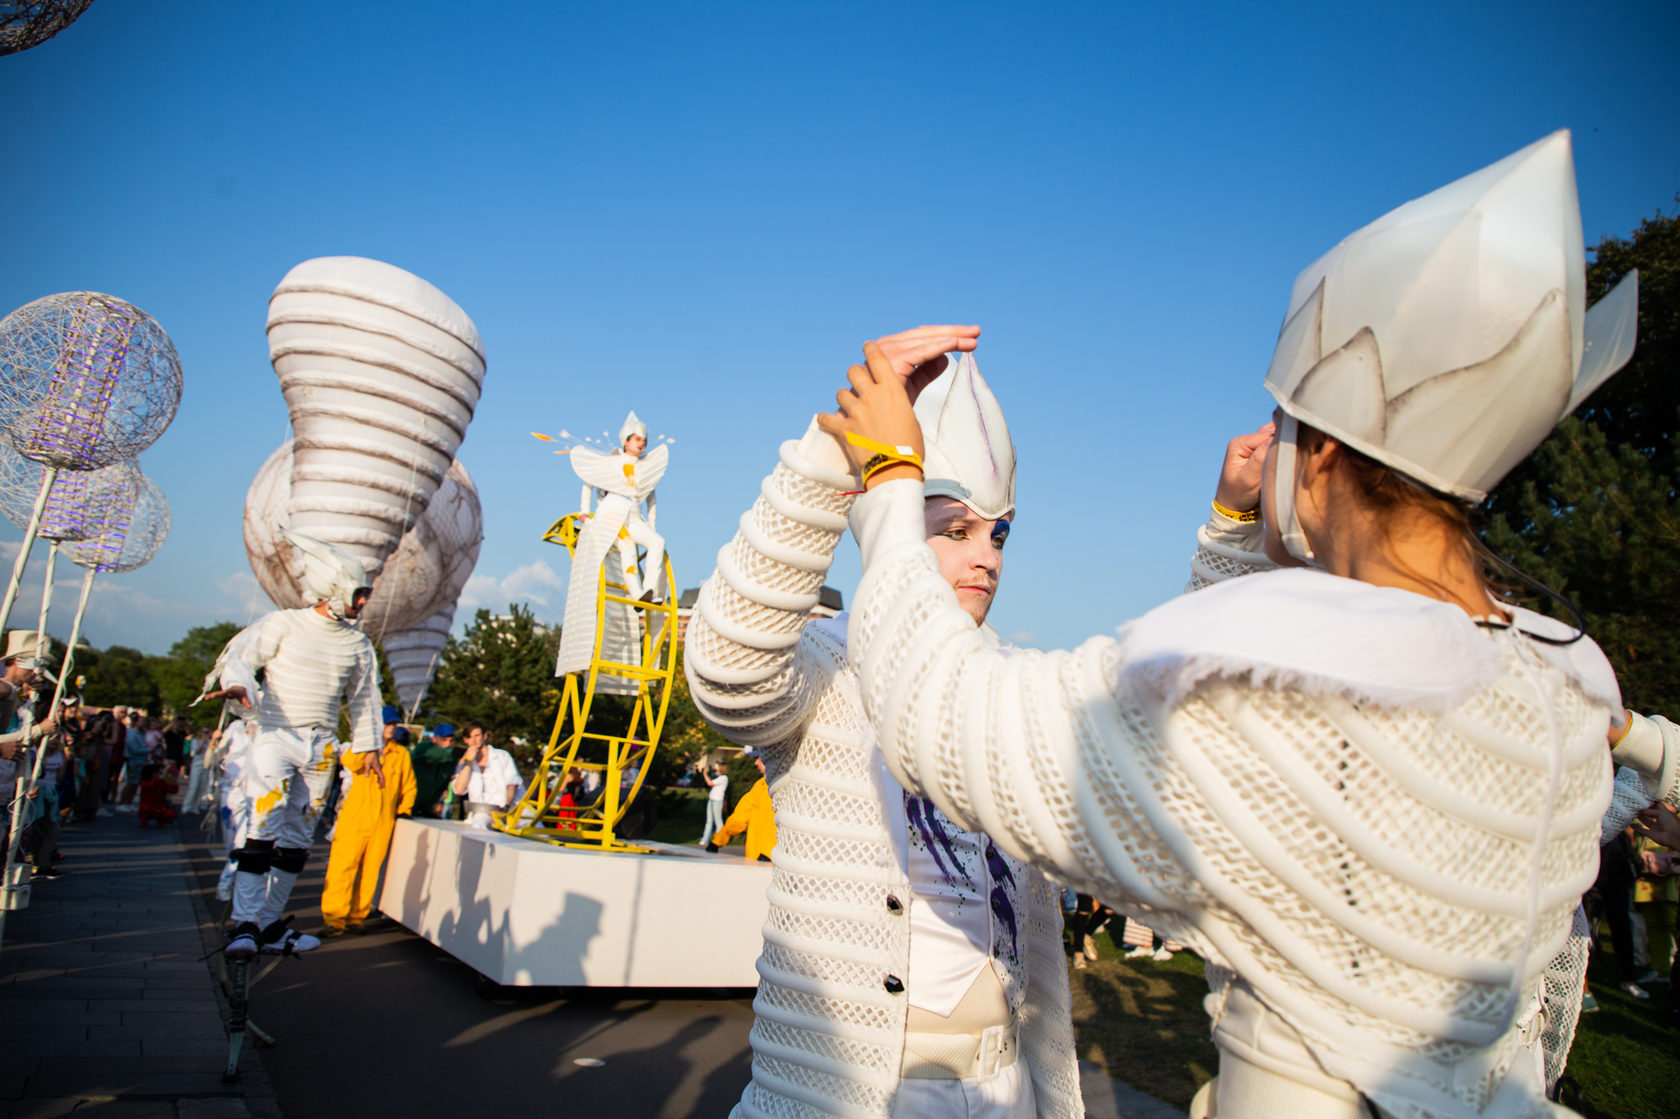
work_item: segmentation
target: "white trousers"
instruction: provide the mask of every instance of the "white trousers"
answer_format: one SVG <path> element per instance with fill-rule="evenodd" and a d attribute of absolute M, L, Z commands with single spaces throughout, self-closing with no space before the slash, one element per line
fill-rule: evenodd
<path fill-rule="evenodd" d="M 989 1077 L 976 1079 L 906 1079 L 900 1081 L 890 1113 L 895 1119 L 1034 1119 L 1037 1112 L 1035 1097 L 1025 1060 L 1018 1060 Z"/>
<path fill-rule="evenodd" d="M 639 507 L 630 506 L 625 523 L 615 543 L 626 585 L 629 590 L 629 597 L 638 598 L 645 590 L 658 588 L 663 574 L 665 541 L 650 525 Z M 645 564 L 639 574 L 636 549 L 637 544 L 647 549 Z M 603 506 L 612 501 L 624 501 L 627 505 L 629 500 L 611 495 L 601 501 Z"/>
<path fill-rule="evenodd" d="M 243 773 L 248 816 L 248 833 L 251 838 L 272 840 L 276 847 L 307 849 L 312 844 L 314 828 L 322 812 L 336 763 L 332 732 L 318 728 L 311 732 L 284 728 L 264 728 L 256 734 Z"/>

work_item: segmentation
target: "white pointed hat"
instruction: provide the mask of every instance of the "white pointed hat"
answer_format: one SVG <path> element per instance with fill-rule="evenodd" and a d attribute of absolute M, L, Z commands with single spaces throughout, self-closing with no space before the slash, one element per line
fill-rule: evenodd
<path fill-rule="evenodd" d="M 924 496 L 953 496 L 988 521 L 1013 516 L 1015 502 L 1015 454 L 1002 410 L 970 354 L 948 355 L 953 367 L 930 384 L 916 401 L 915 412 L 924 436 Z"/>
<path fill-rule="evenodd" d="M 315 601 L 326 600 L 338 616 L 343 617 L 343 609 L 350 604 L 357 590 L 369 586 L 371 582 L 363 566 L 357 559 L 320 540 L 280 527 L 278 532 L 301 553 L 303 561 L 303 586 L 307 596 Z"/>
<path fill-rule="evenodd" d="M 648 433 L 647 427 L 632 410 L 628 414 L 620 429 L 618 438 L 620 447 L 631 435 L 640 435 L 645 439 Z"/>
<path fill-rule="evenodd" d="M 1637 322 L 1637 274 L 1633 274 L 1585 314 L 1584 252 L 1569 133 L 1561 130 L 1484 169 L 1406 204 L 1346 238 L 1298 277 L 1265 384 L 1286 416 L 1307 423 L 1438 491 L 1477 502 L 1588 395 L 1631 358 Z"/>

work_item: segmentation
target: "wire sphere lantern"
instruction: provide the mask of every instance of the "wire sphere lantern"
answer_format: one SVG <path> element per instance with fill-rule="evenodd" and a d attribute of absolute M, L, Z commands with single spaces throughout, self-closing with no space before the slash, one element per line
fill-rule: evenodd
<path fill-rule="evenodd" d="M 55 477 L 46 496 L 38 532 L 42 537 L 62 543 L 80 541 L 98 529 L 89 521 L 114 502 L 134 503 L 139 489 L 140 470 L 135 460 L 126 460 L 92 471 L 60 471 Z M 20 528 L 26 528 L 39 491 L 44 468 L 20 455 L 7 444 L 0 441 L 0 513 Z"/>
<path fill-rule="evenodd" d="M 171 521 L 168 503 L 159 487 L 132 463 L 136 485 L 128 499 L 114 487 L 101 506 L 89 511 L 89 536 L 65 549 L 73 563 L 99 573 L 119 573 L 133 570 L 149 562 L 161 548 L 168 534 Z"/>
<path fill-rule="evenodd" d="M 21 307 L 0 322 L 0 423 L 7 441 L 25 458 L 62 470 L 91 470 L 132 457 L 151 445 L 172 422 L 182 395 L 182 374 L 178 356 L 166 333 L 149 315 L 123 300 L 99 293 L 73 292 L 44 297 Z"/>
<path fill-rule="evenodd" d="M 29 49 L 48 40 L 76 20 L 91 4 L 94 0 L 0 0 L 0 56 Z"/>

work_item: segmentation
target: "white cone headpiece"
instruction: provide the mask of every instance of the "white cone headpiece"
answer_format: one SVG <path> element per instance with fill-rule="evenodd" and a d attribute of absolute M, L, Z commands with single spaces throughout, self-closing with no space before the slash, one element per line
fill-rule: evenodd
<path fill-rule="evenodd" d="M 1561 130 L 1480 171 L 1406 204 L 1351 235 L 1298 276 L 1265 385 L 1284 411 L 1438 491 L 1477 502 L 1578 404 L 1631 357 L 1637 321 L 1637 277 L 1634 273 L 1586 314 L 1583 243 L 1569 133 Z"/>
<path fill-rule="evenodd" d="M 371 584 L 363 565 L 350 555 L 319 540 L 281 527 L 278 532 L 301 554 L 303 561 L 303 585 L 306 595 L 314 601 L 325 600 L 336 617 L 343 619 L 356 591 Z"/>
<path fill-rule="evenodd" d="M 933 382 L 919 397 L 914 408 L 925 440 L 924 493 L 927 497 L 950 495 L 987 520 L 1012 518 L 1015 505 L 1015 454 L 1002 410 L 970 354 L 948 355 L 953 367 Z"/>
<path fill-rule="evenodd" d="M 625 441 L 633 435 L 641 435 L 645 440 L 648 434 L 648 429 L 632 409 L 628 414 L 619 432 L 619 446 L 622 447 Z"/>

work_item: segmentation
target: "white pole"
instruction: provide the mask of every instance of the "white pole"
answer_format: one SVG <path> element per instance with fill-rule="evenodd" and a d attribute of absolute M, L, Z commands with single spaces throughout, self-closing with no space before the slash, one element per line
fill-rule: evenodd
<path fill-rule="evenodd" d="M 20 778 L 17 783 L 17 794 L 13 801 L 9 833 L 4 862 L 4 878 L 0 880 L 8 890 L 22 832 L 21 821 L 25 799 L 38 783 L 45 755 L 45 737 L 35 750 L 33 765 L 27 781 Z M 95 571 L 90 568 L 85 576 L 77 612 L 74 619 L 70 637 L 63 659 L 48 718 L 56 718 L 73 663 L 76 644 L 91 592 Z M 6 907 L 0 904 L 0 950 L 3 948 Z"/>
<path fill-rule="evenodd" d="M 56 539 L 50 539 L 46 562 L 46 577 L 43 589 L 36 634 L 36 643 L 37 655 L 44 658 L 47 647 L 46 640 L 47 624 L 51 606 L 56 562 L 61 542 Z"/>
<path fill-rule="evenodd" d="M 12 608 L 15 602 L 30 552 L 38 531 L 49 492 L 59 468 L 49 466 L 44 468 L 40 488 L 32 512 L 31 518 L 14 564 L 10 582 L 3 601 L 0 605 L 0 635 L 4 632 Z"/>

